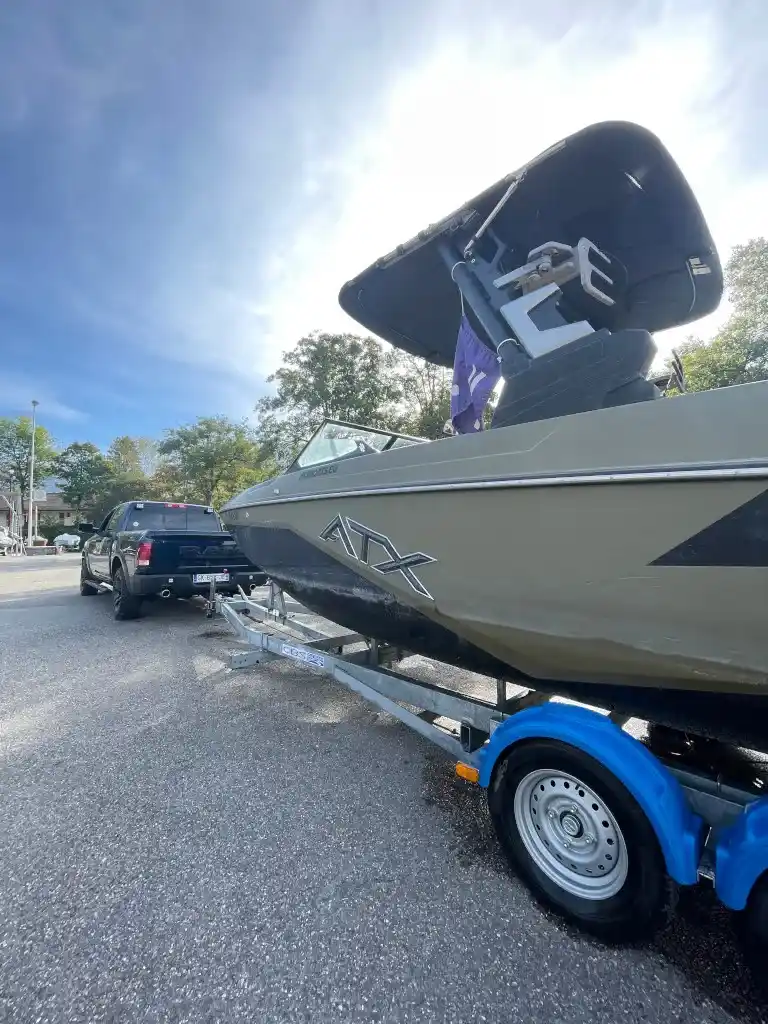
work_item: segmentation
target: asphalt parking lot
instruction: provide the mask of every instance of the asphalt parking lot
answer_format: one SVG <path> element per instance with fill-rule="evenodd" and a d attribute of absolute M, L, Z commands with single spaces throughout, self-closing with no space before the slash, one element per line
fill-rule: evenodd
<path fill-rule="evenodd" d="M 284 663 L 231 674 L 223 659 L 234 646 L 222 621 L 210 622 L 194 604 L 159 602 L 138 622 L 114 623 L 108 596 L 81 598 L 77 591 L 78 557 L 68 555 L 46 559 L 0 559 L 0 1020 L 15 1022 L 137 1021 L 402 1022 L 713 1022 L 768 1020 L 766 1005 L 752 988 L 734 938 L 733 921 L 704 888 L 684 894 L 675 923 L 652 946 L 609 950 L 568 929 L 542 911 L 504 865 L 488 822 L 483 793 L 455 779 L 450 761 L 419 737 L 335 684 Z"/>

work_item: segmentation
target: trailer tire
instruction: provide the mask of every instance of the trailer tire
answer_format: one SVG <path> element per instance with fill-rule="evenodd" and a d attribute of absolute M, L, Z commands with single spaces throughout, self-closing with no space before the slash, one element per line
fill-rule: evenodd
<path fill-rule="evenodd" d="M 489 809 L 499 840 L 512 866 L 540 902 L 605 942 L 627 942 L 647 938 L 669 921 L 676 903 L 677 887 L 668 874 L 656 833 L 639 805 L 620 780 L 596 760 L 572 745 L 552 740 L 533 740 L 516 745 L 497 767 L 488 792 Z"/>
<path fill-rule="evenodd" d="M 87 571 L 85 560 L 81 558 L 80 589 L 80 596 L 95 596 L 98 592 L 97 588 L 88 582 L 91 578 Z"/>
<path fill-rule="evenodd" d="M 746 908 L 738 915 L 739 923 L 738 933 L 741 941 L 745 959 L 751 971 L 755 983 L 763 995 L 768 994 L 768 980 L 765 974 L 765 966 L 768 961 L 768 872 L 764 872 L 753 886 L 747 901 Z"/>
<path fill-rule="evenodd" d="M 117 568 L 113 574 L 113 597 L 114 619 L 121 621 L 130 620 L 139 617 L 141 613 L 141 599 L 131 594 L 128 590 L 122 568 Z"/>

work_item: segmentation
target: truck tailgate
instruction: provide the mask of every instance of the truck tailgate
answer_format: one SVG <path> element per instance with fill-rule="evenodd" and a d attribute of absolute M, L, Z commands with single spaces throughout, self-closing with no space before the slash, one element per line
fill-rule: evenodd
<path fill-rule="evenodd" d="M 233 537 L 225 533 L 200 534 L 156 532 L 152 531 L 146 535 L 146 539 L 152 542 L 150 564 L 146 571 L 149 574 L 168 574 L 172 573 L 187 574 L 224 569 L 235 571 L 246 571 L 254 568 L 243 553 L 239 550 Z"/>

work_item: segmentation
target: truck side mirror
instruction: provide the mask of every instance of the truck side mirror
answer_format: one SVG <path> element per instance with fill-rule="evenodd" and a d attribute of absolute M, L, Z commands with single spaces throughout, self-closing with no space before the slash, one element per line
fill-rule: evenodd
<path fill-rule="evenodd" d="M 93 523 L 87 522 L 80 522 L 77 527 L 78 531 L 82 533 L 95 533 L 96 529 Z"/>

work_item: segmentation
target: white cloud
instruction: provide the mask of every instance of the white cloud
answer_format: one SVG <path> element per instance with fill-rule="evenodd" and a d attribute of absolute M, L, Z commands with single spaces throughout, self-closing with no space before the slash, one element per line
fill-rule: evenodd
<path fill-rule="evenodd" d="M 37 412 L 38 422 L 50 420 L 72 423 L 83 421 L 89 418 L 87 414 L 66 404 L 57 398 L 48 385 L 31 376 L 10 372 L 3 370 L 0 379 L 0 407 L 3 415 L 32 415 L 31 403 L 34 398 L 40 403 Z"/>
<path fill-rule="evenodd" d="M 94 267 L 67 300 L 76 317 L 139 348 L 200 369 L 230 372 L 233 392 L 250 405 L 264 376 L 279 364 L 281 352 L 313 328 L 361 330 L 338 308 L 338 288 L 372 261 L 570 132 L 602 119 L 633 120 L 655 131 L 677 159 L 700 201 L 723 258 L 735 243 L 768 231 L 768 180 L 748 177 L 733 147 L 733 132 L 747 131 L 746 97 L 734 90 L 723 48 L 723 19 L 730 17 L 720 0 L 636 4 L 622 13 L 598 2 L 588 16 L 577 6 L 553 4 L 548 16 L 509 4 L 466 5 L 435 0 L 419 7 L 418 16 L 430 23 L 430 32 L 408 34 L 407 55 L 420 52 L 406 72 L 403 53 L 394 71 L 382 60 L 378 88 L 362 98 L 345 83 L 345 68 L 365 60 L 366 50 L 353 46 L 332 76 L 319 57 L 346 31 L 347 5 L 317 4 L 317 17 L 302 25 L 305 53 L 298 42 L 272 92 L 233 84 L 220 104 L 205 172 L 182 181 L 162 223 L 150 226 L 154 239 L 141 247 L 140 267 L 130 263 L 106 283 L 97 280 L 101 265 L 112 267 L 123 245 L 93 250 Z M 688 333 L 712 334 L 728 311 L 725 302 L 712 317 L 657 339 L 662 353 Z M 295 151 L 297 172 L 276 181 L 269 161 Z M 130 152 L 118 162 L 119 180 L 141 178 L 141 160 Z M 89 109 L 98 107 L 102 92 L 87 79 L 75 79 Z M 133 78 L 119 61 L 118 92 Z M 360 117 L 324 117 L 324 113 L 364 109 Z M 558 23 L 581 16 L 583 21 L 558 34 Z M 388 28 L 401 24 L 394 8 Z M 79 415 L 62 404 L 63 418 Z"/>

